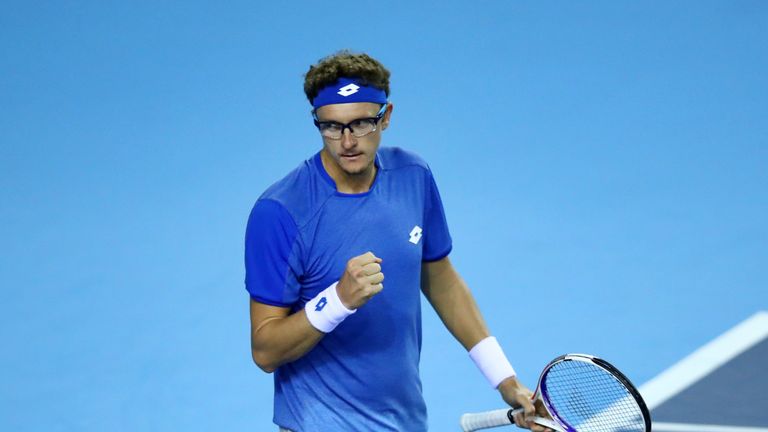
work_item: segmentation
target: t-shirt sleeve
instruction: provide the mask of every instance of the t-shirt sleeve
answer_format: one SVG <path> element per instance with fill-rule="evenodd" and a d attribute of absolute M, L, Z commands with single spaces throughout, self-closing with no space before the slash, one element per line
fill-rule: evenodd
<path fill-rule="evenodd" d="M 299 299 L 299 278 L 301 274 L 299 233 L 295 221 L 283 206 L 276 201 L 263 198 L 255 204 L 248 220 L 245 241 L 245 286 L 254 301 L 274 306 L 289 307 Z"/>
<path fill-rule="evenodd" d="M 423 239 L 424 243 L 422 255 L 422 261 L 436 261 L 441 259 L 448 255 L 452 248 L 452 240 L 450 235 L 442 202 L 437 186 L 430 170 L 427 170 L 425 208 Z"/>

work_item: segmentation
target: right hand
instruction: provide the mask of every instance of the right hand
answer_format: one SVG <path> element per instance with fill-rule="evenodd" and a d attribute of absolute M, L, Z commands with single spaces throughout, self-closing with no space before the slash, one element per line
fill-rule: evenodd
<path fill-rule="evenodd" d="M 372 297 L 380 292 L 383 288 L 384 275 L 381 271 L 381 264 L 383 260 L 377 257 L 370 251 L 362 255 L 357 256 L 349 260 L 344 273 L 337 285 L 337 293 L 343 305 L 348 309 L 356 309 L 368 302 Z"/>
<path fill-rule="evenodd" d="M 536 416 L 552 420 L 546 409 L 538 398 L 535 402 L 532 402 L 533 393 L 514 377 L 506 378 L 499 386 L 498 389 L 501 393 L 502 397 L 508 404 L 514 408 L 523 408 L 523 411 L 515 414 L 514 419 L 516 425 L 521 428 L 528 429 L 534 432 L 555 432 L 550 429 L 535 423 L 532 419 Z"/>

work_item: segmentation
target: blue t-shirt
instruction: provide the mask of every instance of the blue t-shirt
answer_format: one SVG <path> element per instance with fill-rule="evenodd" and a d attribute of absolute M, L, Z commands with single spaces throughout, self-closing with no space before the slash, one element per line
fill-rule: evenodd
<path fill-rule="evenodd" d="M 275 374 L 274 423 L 295 431 L 426 431 L 426 407 L 422 396 L 419 369 L 421 338 L 420 283 L 422 261 L 438 260 L 448 255 L 452 246 L 441 200 L 429 167 L 418 156 L 398 148 L 381 147 L 376 156 L 377 175 L 368 193 L 344 194 L 337 191 L 334 182 L 325 170 L 319 152 L 269 188 L 255 204 L 248 222 L 245 245 L 246 287 L 253 301 L 300 311 L 304 304 L 341 277 L 349 259 L 369 251 L 383 259 L 384 289 L 344 321 L 301 358 L 278 368 Z"/>

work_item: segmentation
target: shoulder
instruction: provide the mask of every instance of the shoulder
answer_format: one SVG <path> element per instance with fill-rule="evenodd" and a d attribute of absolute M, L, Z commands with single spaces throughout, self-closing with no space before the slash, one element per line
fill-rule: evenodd
<path fill-rule="evenodd" d="M 399 170 L 407 168 L 411 168 L 424 173 L 430 173 L 430 169 L 426 161 L 420 156 L 413 152 L 397 147 L 381 147 L 378 152 L 381 159 L 381 164 L 384 170 L 390 171 Z"/>
<path fill-rule="evenodd" d="M 316 168 L 313 161 L 314 157 L 304 161 L 285 176 L 268 187 L 258 199 L 253 208 L 262 207 L 271 208 L 273 212 L 289 215 L 297 226 L 302 226 L 333 193 L 316 172 Z"/>

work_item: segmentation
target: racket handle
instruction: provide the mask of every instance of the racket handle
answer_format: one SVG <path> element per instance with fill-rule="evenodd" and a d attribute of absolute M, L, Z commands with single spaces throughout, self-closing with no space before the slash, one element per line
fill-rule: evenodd
<path fill-rule="evenodd" d="M 514 423 L 510 420 L 513 410 L 509 409 L 497 409 L 499 410 L 488 411 L 480 413 L 470 413 L 462 415 L 460 420 L 460 424 L 464 432 L 469 432 L 489 428 L 512 424 Z"/>
<path fill-rule="evenodd" d="M 513 416 L 518 413 L 523 411 L 523 408 L 515 409 L 501 409 L 477 413 L 470 413 L 462 415 L 460 422 L 463 432 L 470 432 L 478 430 L 514 424 Z M 531 420 L 538 424 L 558 432 L 564 432 L 562 426 L 552 420 L 545 418 L 536 416 Z"/>
<path fill-rule="evenodd" d="M 543 426 L 557 432 L 565 432 L 562 426 L 551 419 L 538 416 L 536 416 L 529 420 L 531 420 L 535 423 L 539 425 Z M 523 411 L 523 408 L 517 408 L 512 411 L 510 415 L 511 416 Z"/>

